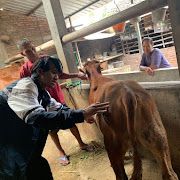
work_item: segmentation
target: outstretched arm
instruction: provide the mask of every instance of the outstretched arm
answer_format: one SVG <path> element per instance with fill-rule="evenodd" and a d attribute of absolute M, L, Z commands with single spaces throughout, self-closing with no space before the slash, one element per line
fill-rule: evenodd
<path fill-rule="evenodd" d="M 35 114 L 29 119 L 29 122 L 33 120 L 34 123 L 32 123 L 36 126 L 47 129 L 67 129 L 73 127 L 75 123 L 80 123 L 84 122 L 84 118 L 88 123 L 93 123 L 94 121 L 95 120 L 91 118 L 94 114 L 99 113 L 106 113 L 109 106 L 109 102 L 103 103 L 98 103 L 100 102 L 92 104 L 91 105 L 84 109 L 80 110 L 73 110 L 66 107 L 64 107 L 61 109 L 57 111 L 52 112 L 48 112 L 42 111 Z"/>
<path fill-rule="evenodd" d="M 36 85 L 32 81 L 30 78 L 24 78 L 26 79 L 21 79 L 9 94 L 8 103 L 9 107 L 15 112 L 17 116 L 25 122 L 34 126 L 50 130 L 55 129 L 66 129 L 71 128 L 77 123 L 79 123 L 84 122 L 84 118 L 88 120 L 86 121 L 91 123 L 93 121 L 88 121 L 89 118 L 93 115 L 97 113 L 102 113 L 106 112 L 108 107 L 109 107 L 109 103 L 96 103 L 91 105 L 84 109 L 80 110 L 74 110 L 64 106 L 57 102 L 53 99 L 49 99 L 48 93 L 44 92 L 44 96 L 47 102 L 49 102 L 47 107 L 46 107 L 48 111 L 52 111 L 51 112 L 47 112 L 41 104 L 39 103 L 38 98 L 38 89 Z"/>
<path fill-rule="evenodd" d="M 87 78 L 85 74 L 79 73 L 72 73 L 68 74 L 63 72 L 59 77 L 59 79 L 65 79 L 78 78 L 82 80 L 86 80 Z"/>

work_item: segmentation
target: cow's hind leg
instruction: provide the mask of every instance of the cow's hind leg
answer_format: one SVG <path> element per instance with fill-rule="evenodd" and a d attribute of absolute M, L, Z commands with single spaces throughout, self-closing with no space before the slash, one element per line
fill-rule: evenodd
<path fill-rule="evenodd" d="M 162 171 L 163 177 L 164 180 L 178 180 L 178 178 L 176 174 L 173 170 L 172 168 L 170 156 L 168 143 L 167 139 L 166 132 L 161 122 L 162 121 L 157 118 L 161 118 L 157 115 L 155 120 L 142 131 L 139 138 L 140 142 L 152 152 L 159 164 Z"/>
<path fill-rule="evenodd" d="M 123 143 L 120 142 L 118 138 L 107 136 L 109 137 L 104 136 L 104 139 L 105 147 L 107 151 L 109 159 L 110 159 L 111 165 L 114 171 L 116 176 L 116 180 L 128 180 L 127 176 L 125 172 L 124 165 L 124 157 L 127 150 L 127 146 L 126 148 Z"/>
<path fill-rule="evenodd" d="M 131 180 L 141 180 L 142 178 L 142 162 L 140 156 L 138 152 L 138 148 L 136 144 L 134 144 L 133 147 L 133 156 L 134 166 L 134 170 L 132 175 Z"/>

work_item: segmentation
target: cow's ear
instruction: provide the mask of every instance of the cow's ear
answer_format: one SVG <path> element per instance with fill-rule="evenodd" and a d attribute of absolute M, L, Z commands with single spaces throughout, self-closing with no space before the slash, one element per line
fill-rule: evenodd
<path fill-rule="evenodd" d="M 101 71 L 104 69 L 99 65 L 97 68 L 97 72 L 101 74 Z"/>
<path fill-rule="evenodd" d="M 85 72 L 83 68 L 81 67 L 79 68 L 78 68 L 80 72 L 83 72 L 81 73 L 85 74 Z"/>

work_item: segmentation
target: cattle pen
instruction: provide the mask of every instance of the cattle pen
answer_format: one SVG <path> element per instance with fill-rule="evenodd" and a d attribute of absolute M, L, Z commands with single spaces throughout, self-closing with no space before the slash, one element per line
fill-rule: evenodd
<path fill-rule="evenodd" d="M 178 68 L 173 68 L 169 70 L 155 70 L 156 78 L 148 78 L 145 73 L 141 72 L 123 73 L 117 73 L 110 75 L 106 75 L 116 79 L 120 79 L 125 78 L 123 80 L 127 79 L 134 80 L 138 82 L 145 82 L 143 85 L 152 95 L 155 100 L 162 119 L 164 125 L 166 129 L 168 135 L 168 139 L 170 147 L 172 161 L 177 172 L 179 175 L 180 165 L 180 152 L 179 150 L 180 146 L 180 142 L 178 138 L 179 130 L 180 126 L 179 101 L 179 86 L 180 88 L 179 79 L 180 81 Z M 174 38 L 177 55 L 178 60 L 180 57 L 180 45 L 178 36 L 179 32 L 177 32 L 180 27 L 177 19 L 178 13 L 174 9 L 176 5 L 179 6 L 180 4 L 178 1 L 156 1 L 158 0 L 150 1 L 147 0 L 123 12 L 120 12 L 113 16 L 99 22 L 91 25 L 81 30 L 73 32 L 62 37 L 62 42 L 67 43 L 87 35 L 109 27 L 113 25 L 124 21 L 140 15 L 162 7 L 168 5 L 170 9 L 170 15 Z M 71 91 L 74 100 L 77 104 L 78 108 L 82 108 L 84 104 L 87 105 L 88 94 L 90 89 L 85 85 L 86 88 L 82 90 L 83 91 L 81 98 Z M 89 130 L 86 134 L 89 138 L 92 133 L 93 135 L 93 128 L 89 128 Z M 82 129 L 87 129 L 83 125 Z M 157 83 L 153 83 L 153 81 L 157 81 Z M 94 138 L 97 138 L 96 134 Z"/>

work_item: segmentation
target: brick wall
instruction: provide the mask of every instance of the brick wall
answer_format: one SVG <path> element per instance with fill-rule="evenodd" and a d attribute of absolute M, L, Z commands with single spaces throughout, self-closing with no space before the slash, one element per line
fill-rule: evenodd
<path fill-rule="evenodd" d="M 9 58 L 19 53 L 19 51 L 17 48 L 17 41 L 25 37 L 31 40 L 35 46 L 37 46 L 46 42 L 52 39 L 50 31 L 47 20 L 44 18 L 40 18 L 33 16 L 28 16 L 18 13 L 10 11 L 4 10 L 0 12 L 0 21 L 1 25 L 0 32 L 0 37 L 3 35 L 7 35 L 10 37 L 10 41 L 8 43 L 4 43 L 6 54 L 7 52 L 8 58 Z M 1 56 L 0 54 L 0 58 L 1 60 Z"/>
<path fill-rule="evenodd" d="M 176 46 L 171 46 L 173 47 L 163 48 L 165 49 L 160 49 L 161 51 L 169 62 L 173 67 L 178 67 L 176 54 L 175 47 Z"/>
<path fill-rule="evenodd" d="M 141 55 L 138 53 L 134 54 L 126 54 L 125 57 L 124 57 L 120 60 L 123 60 L 125 65 L 130 65 L 131 67 L 131 71 L 134 71 L 139 70 L 139 66 L 141 59 Z M 165 49 L 160 49 L 163 54 L 165 57 L 173 67 L 177 67 L 178 66 L 177 64 L 177 60 L 176 55 L 175 48 L 173 45 L 172 47 L 164 48 Z"/>
<path fill-rule="evenodd" d="M 130 65 L 131 67 L 131 71 L 134 71 L 139 70 L 139 66 L 141 58 L 141 55 L 138 53 L 134 54 L 126 54 L 125 57 L 121 58 L 122 61 L 123 59 L 124 65 Z"/>

